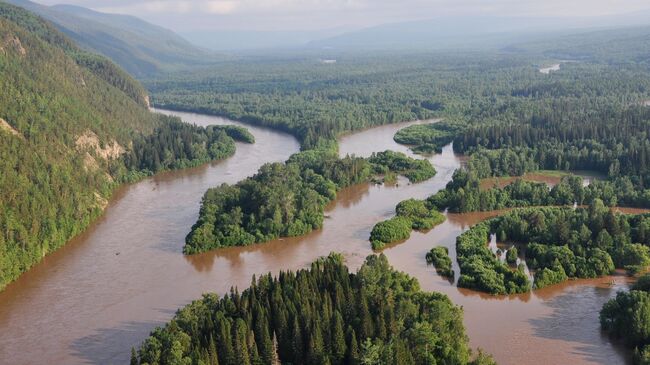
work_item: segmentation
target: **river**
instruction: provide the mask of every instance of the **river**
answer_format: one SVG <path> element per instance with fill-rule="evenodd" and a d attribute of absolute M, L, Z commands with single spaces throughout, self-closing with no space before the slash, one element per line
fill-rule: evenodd
<path fill-rule="evenodd" d="M 322 229 L 302 237 L 282 239 L 264 244 L 240 248 L 230 248 L 187 257 L 181 254 L 184 238 L 196 219 L 201 198 L 206 189 L 224 182 L 233 183 L 251 175 L 265 162 L 282 161 L 300 148 L 295 139 L 283 133 L 246 125 L 255 136 L 255 145 L 238 144 L 236 154 L 229 159 L 198 168 L 159 175 L 121 189 L 116 193 L 102 218 L 88 230 L 11 284 L 0 295 L 0 362 L 11 364 L 41 363 L 45 358 L 49 364 L 93 363 L 98 364 L 127 363 L 131 346 L 137 346 L 154 327 L 168 321 L 177 309 L 206 292 L 225 293 L 233 285 L 243 288 L 249 285 L 252 275 L 306 267 L 316 258 L 334 251 L 343 253 L 349 266 L 355 270 L 371 252 L 368 236 L 374 224 L 393 215 L 396 203 L 409 197 L 423 198 L 444 187 L 463 160 L 447 145 L 442 152 L 429 158 L 438 171 L 434 178 L 418 184 L 410 184 L 402 177 L 395 186 L 361 184 L 342 190 L 337 199 L 326 208 L 327 218 Z M 443 292 L 464 309 L 466 325 L 471 344 L 493 354 L 500 364 L 544 363 L 611 364 L 625 363 L 625 352 L 600 333 L 597 313 L 603 303 L 626 285 L 626 277 L 611 277 L 587 281 L 574 281 L 525 295 L 494 297 L 456 288 L 425 263 L 424 254 L 435 245 L 447 245 L 453 257 L 455 237 L 470 225 L 495 213 L 472 213 L 462 215 L 448 214 L 445 222 L 427 233 L 414 232 L 408 241 L 388 248 L 384 252 L 395 267 L 417 277 L 423 289 Z M 364 156 L 387 149 L 399 150 L 413 156 L 408 149 L 393 142 L 393 134 L 410 123 L 373 128 L 340 138 L 340 153 Z M 186 113 L 168 112 L 196 124 L 239 124 L 222 118 Z"/>

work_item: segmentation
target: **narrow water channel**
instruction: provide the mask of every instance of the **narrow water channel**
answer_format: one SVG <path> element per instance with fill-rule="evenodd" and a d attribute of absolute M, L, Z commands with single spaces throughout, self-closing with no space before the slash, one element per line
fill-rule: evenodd
<path fill-rule="evenodd" d="M 224 182 L 233 183 L 251 175 L 265 162 L 282 161 L 299 149 L 298 143 L 288 135 L 266 129 L 247 126 L 256 137 L 255 145 L 238 144 L 235 157 L 203 167 L 161 175 L 124 188 L 117 192 L 105 214 L 93 227 L 24 275 L 0 294 L 0 363 L 33 365 L 47 358 L 50 364 L 94 363 L 98 364 L 127 363 L 131 346 L 137 346 L 154 327 L 170 319 L 178 308 L 208 292 L 226 293 L 231 286 L 247 287 L 253 274 L 303 268 L 318 257 L 334 251 L 343 253 L 351 269 L 356 269 L 371 252 L 368 236 L 374 224 L 393 215 L 396 203 L 410 197 L 423 198 L 444 187 L 462 161 L 447 145 L 441 154 L 429 157 L 439 173 L 433 178 L 420 184 L 410 184 L 401 177 L 396 186 L 358 185 L 343 190 L 327 210 L 324 228 L 303 237 L 284 239 L 249 247 L 225 249 L 188 257 L 181 254 L 184 238 L 197 217 L 200 200 L 206 189 Z M 465 322 L 472 346 L 485 348 L 501 364 L 541 363 L 616 364 L 625 362 L 624 352 L 599 333 L 598 311 L 603 303 L 625 285 L 625 277 L 611 277 L 588 281 L 575 281 L 521 296 L 495 297 L 459 289 L 437 275 L 424 261 L 424 254 L 434 245 L 447 245 L 453 257 L 455 237 L 470 225 L 495 213 L 472 213 L 460 215 L 448 214 L 446 222 L 427 233 L 414 233 L 408 241 L 384 250 L 393 266 L 418 278 L 423 289 L 447 293 L 454 302 L 465 308 Z M 407 148 L 393 142 L 392 137 L 397 130 L 411 123 L 373 128 L 342 137 L 340 141 L 340 153 L 369 156 L 373 152 L 391 149 L 410 153 Z M 222 118 L 173 112 L 188 122 L 200 124 L 239 124 Z"/>

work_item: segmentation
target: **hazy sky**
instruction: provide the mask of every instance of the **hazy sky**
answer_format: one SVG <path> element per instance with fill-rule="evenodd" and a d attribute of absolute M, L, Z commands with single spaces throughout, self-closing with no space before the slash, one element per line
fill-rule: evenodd
<path fill-rule="evenodd" d="M 312 30 L 338 28 L 358 28 L 391 22 L 426 19 L 449 15 L 470 15 L 543 16 L 590 16 L 620 14 L 650 9 L 650 0 L 34 0 L 47 5 L 62 3 L 79 5 L 106 12 L 131 14 L 178 31 L 207 30 Z"/>

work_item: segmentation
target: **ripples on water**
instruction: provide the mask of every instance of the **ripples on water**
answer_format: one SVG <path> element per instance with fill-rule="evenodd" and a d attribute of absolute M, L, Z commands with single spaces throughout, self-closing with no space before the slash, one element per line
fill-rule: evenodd
<path fill-rule="evenodd" d="M 428 157 L 439 172 L 434 178 L 416 185 L 400 177 L 395 186 L 361 184 L 342 190 L 336 201 L 328 206 L 323 229 L 298 238 L 288 238 L 254 246 L 224 249 L 193 256 L 184 256 L 181 252 L 184 238 L 197 217 L 201 198 L 206 189 L 224 182 L 233 183 L 253 174 L 263 162 L 283 161 L 300 149 L 293 137 L 271 130 L 247 126 L 256 137 L 256 145 L 238 144 L 236 155 L 229 159 L 191 170 L 163 174 L 119 190 L 102 218 L 86 232 L 47 258 L 0 294 L 0 361 L 15 364 L 39 363 L 46 357 L 51 364 L 90 363 L 127 363 L 131 346 L 137 346 L 155 326 L 168 321 L 177 309 L 207 292 L 226 293 L 231 286 L 248 287 L 252 275 L 306 267 L 316 258 L 334 251 L 343 252 L 351 269 L 356 269 L 371 252 L 368 237 L 374 223 L 393 216 L 396 203 L 408 198 L 424 198 L 445 186 L 462 161 L 448 145 L 441 154 Z M 446 245 L 455 260 L 455 237 L 471 225 L 497 213 L 486 213 L 448 214 L 445 222 L 427 233 L 414 232 L 409 240 L 384 250 L 392 265 L 418 278 L 423 289 L 443 292 L 464 309 L 467 330 L 472 346 L 485 348 L 501 364 L 546 363 L 550 364 L 623 363 L 625 359 L 620 350 L 601 334 L 598 327 L 598 311 L 603 303 L 626 285 L 625 276 L 583 281 L 573 281 L 524 295 L 496 297 L 456 288 L 453 284 L 437 275 L 424 259 L 426 252 L 435 245 Z M 391 149 L 413 155 L 407 148 L 392 141 L 395 131 L 413 123 L 374 128 L 340 138 L 340 153 L 368 156 L 373 152 Z M 171 113 L 198 124 L 239 124 L 221 118 L 185 113 Z"/>

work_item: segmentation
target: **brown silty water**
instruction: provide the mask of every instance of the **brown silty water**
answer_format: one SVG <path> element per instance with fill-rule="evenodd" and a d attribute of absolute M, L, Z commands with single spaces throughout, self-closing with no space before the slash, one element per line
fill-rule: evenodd
<path fill-rule="evenodd" d="M 248 287 L 252 275 L 306 267 L 316 258 L 334 251 L 343 253 L 350 267 L 355 270 L 371 252 L 368 236 L 374 224 L 393 215 L 396 203 L 407 198 L 424 198 L 445 186 L 462 162 L 449 145 L 439 154 L 428 157 L 439 172 L 433 179 L 417 184 L 410 184 L 401 177 L 395 187 L 363 184 L 344 189 L 326 209 L 327 218 L 322 229 L 302 237 L 283 239 L 254 246 L 224 249 L 193 256 L 181 255 L 184 238 L 197 217 L 201 198 L 206 189 L 222 183 L 233 183 L 253 174 L 265 162 L 282 161 L 300 149 L 298 143 L 289 135 L 262 128 L 246 126 L 257 137 L 254 145 L 238 144 L 235 156 L 200 168 L 163 174 L 123 188 L 116 193 L 103 217 L 86 232 L 50 256 L 0 293 L 0 364 L 37 364 L 46 359 L 49 364 L 94 363 L 98 364 L 127 363 L 132 345 L 137 347 L 153 328 L 169 320 L 177 309 L 207 292 L 226 293 L 231 286 Z M 443 292 L 464 309 L 464 320 L 472 347 L 480 347 L 494 355 L 499 364 L 614 364 L 626 362 L 626 352 L 600 333 L 597 313 L 602 304 L 626 286 L 626 277 L 619 276 L 569 282 L 524 295 L 495 297 L 458 288 L 438 275 L 423 257 L 435 245 L 449 246 L 451 256 L 455 259 L 454 238 L 471 225 L 498 213 L 487 213 L 447 214 L 447 221 L 426 233 L 414 232 L 409 240 L 383 250 L 393 266 L 418 278 L 423 289 Z M 413 123 L 376 127 L 340 138 L 340 153 L 368 156 L 373 152 L 391 149 L 411 154 L 407 147 L 396 144 L 392 138 L 396 131 Z M 168 112 L 196 124 L 241 124 L 220 118 L 187 113 Z"/>

